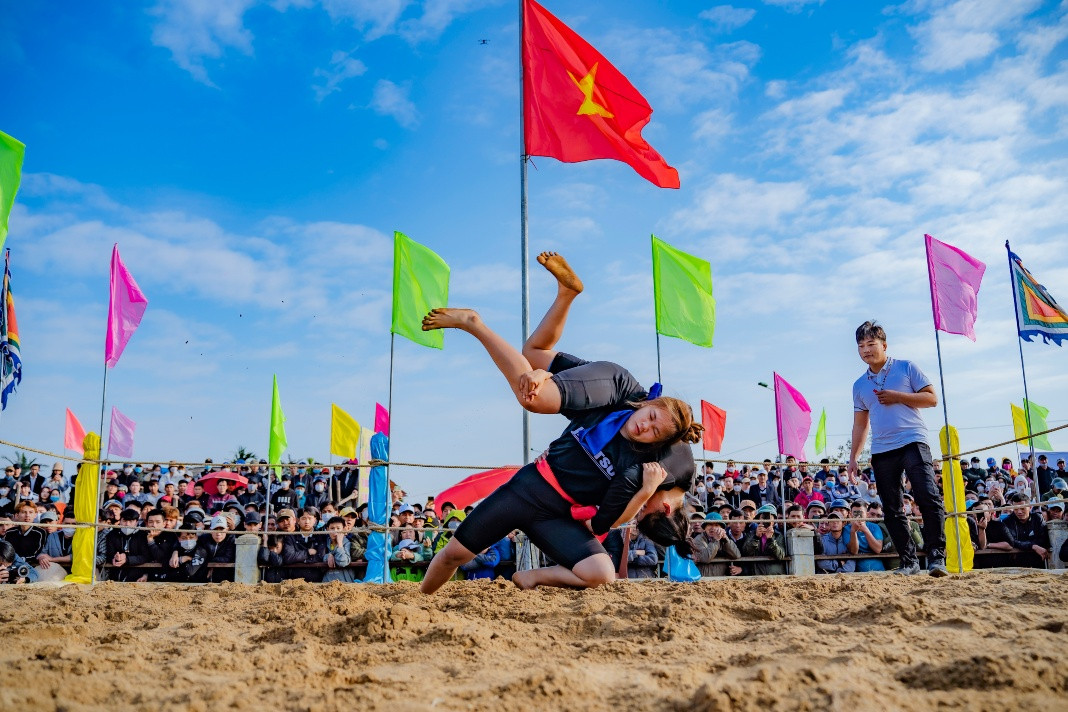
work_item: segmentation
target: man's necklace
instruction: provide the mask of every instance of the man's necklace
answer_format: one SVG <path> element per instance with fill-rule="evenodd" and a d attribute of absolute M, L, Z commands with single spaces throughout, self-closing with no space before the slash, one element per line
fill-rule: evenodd
<path fill-rule="evenodd" d="M 883 390 L 891 367 L 894 362 L 894 358 L 888 357 L 883 367 L 878 375 L 872 374 L 870 367 L 866 375 L 867 375 L 868 380 L 875 384 L 877 390 Z"/>

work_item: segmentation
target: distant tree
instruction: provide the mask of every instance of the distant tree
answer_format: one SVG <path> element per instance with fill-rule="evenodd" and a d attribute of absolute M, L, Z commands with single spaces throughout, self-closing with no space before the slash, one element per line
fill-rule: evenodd
<path fill-rule="evenodd" d="M 250 450 L 248 450 L 243 446 L 239 446 L 233 456 L 233 461 L 242 460 L 248 461 L 258 459 L 255 453 Z"/>
<path fill-rule="evenodd" d="M 4 457 L 10 464 L 20 466 L 24 472 L 29 470 L 30 466 L 37 464 L 36 459 L 32 459 L 25 453 L 21 451 L 15 451 L 14 457 Z"/>

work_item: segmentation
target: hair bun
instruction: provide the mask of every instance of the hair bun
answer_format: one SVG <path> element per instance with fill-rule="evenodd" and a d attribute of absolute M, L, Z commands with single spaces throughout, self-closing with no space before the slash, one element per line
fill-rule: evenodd
<path fill-rule="evenodd" d="M 702 424 L 692 421 L 690 425 L 682 436 L 682 440 L 687 443 L 697 443 L 701 441 L 704 428 Z"/>

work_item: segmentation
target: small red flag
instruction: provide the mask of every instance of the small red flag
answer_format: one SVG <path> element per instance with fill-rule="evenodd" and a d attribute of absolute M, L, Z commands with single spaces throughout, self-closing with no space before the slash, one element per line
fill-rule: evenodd
<path fill-rule="evenodd" d="M 565 162 L 577 162 L 595 159 L 611 159 L 623 161 L 652 183 L 662 188 L 680 188 L 678 173 L 640 135 L 649 120 L 653 109 L 626 77 L 585 40 L 533 0 L 525 0 L 523 7 L 523 36 L 522 49 L 524 98 L 525 154 L 552 157 Z"/>
<path fill-rule="evenodd" d="M 726 412 L 714 405 L 702 400 L 701 405 L 701 417 L 704 428 L 703 439 L 703 451 L 720 452 L 725 431 Z"/>
<path fill-rule="evenodd" d="M 76 417 L 68 407 L 66 413 L 64 442 L 66 448 L 81 453 L 83 452 L 83 442 L 86 434 L 84 429 Z"/>

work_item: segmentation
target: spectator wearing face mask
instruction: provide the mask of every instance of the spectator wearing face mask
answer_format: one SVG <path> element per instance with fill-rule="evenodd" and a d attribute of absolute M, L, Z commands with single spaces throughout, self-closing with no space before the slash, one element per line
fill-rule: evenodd
<path fill-rule="evenodd" d="M 314 477 L 312 485 L 312 491 L 306 495 L 305 502 L 305 506 L 312 506 L 321 510 L 326 503 L 330 501 L 330 495 L 327 489 L 327 479 L 321 476 Z"/>
<path fill-rule="evenodd" d="M 435 554 L 444 548 L 448 542 L 452 539 L 453 533 L 459 526 L 466 516 L 462 510 L 452 509 L 445 514 L 442 523 L 442 527 L 446 530 L 438 533 L 434 540 L 433 549 Z M 443 505 L 443 511 L 446 506 Z"/>
<path fill-rule="evenodd" d="M 150 555 L 145 532 L 137 530 L 140 514 L 138 509 L 128 508 L 121 513 L 119 520 L 120 528 L 110 530 L 105 537 L 107 561 L 114 567 L 108 577 L 118 581 L 135 581 L 145 575 L 134 567 L 149 561 Z"/>
<path fill-rule="evenodd" d="M 777 508 L 782 504 L 779 492 L 770 484 L 768 473 L 763 470 L 759 470 L 756 474 L 756 482 L 751 485 L 748 494 L 748 499 L 752 500 L 759 505 L 763 505 L 770 504 Z"/>

